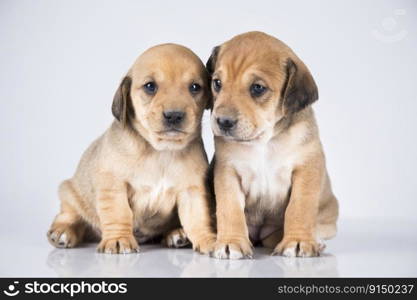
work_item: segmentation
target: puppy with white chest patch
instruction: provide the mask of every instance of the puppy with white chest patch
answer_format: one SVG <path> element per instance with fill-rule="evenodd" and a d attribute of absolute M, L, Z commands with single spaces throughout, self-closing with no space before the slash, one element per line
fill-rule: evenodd
<path fill-rule="evenodd" d="M 324 247 L 319 241 L 333 237 L 336 232 L 336 222 L 338 215 L 338 203 L 332 192 L 315 118 L 310 104 L 318 99 L 318 91 L 312 76 L 305 65 L 290 48 L 276 38 L 260 32 L 251 32 L 237 36 L 215 49 L 206 65 L 212 79 L 213 102 L 212 126 L 215 137 L 214 180 L 217 216 L 217 240 L 213 255 L 218 258 L 243 258 L 252 256 L 252 243 L 259 243 L 274 249 L 272 253 L 288 256 L 317 256 Z"/>
<path fill-rule="evenodd" d="M 162 235 L 167 245 L 175 247 L 184 246 L 187 237 L 194 249 L 203 253 L 211 252 L 215 239 L 209 215 L 209 195 L 206 190 L 205 179 L 208 163 L 201 136 L 201 118 L 211 96 L 207 71 L 198 57 L 190 49 L 174 44 L 164 44 L 149 49 L 138 58 L 121 83 L 114 97 L 112 110 L 115 120 L 109 129 L 86 150 L 73 177 L 63 182 L 59 189 L 61 209 L 48 232 L 49 241 L 56 247 L 74 247 L 84 240 L 88 232 L 96 232 L 102 238 L 97 250 L 107 253 L 129 253 L 139 251 L 138 243 Z"/>

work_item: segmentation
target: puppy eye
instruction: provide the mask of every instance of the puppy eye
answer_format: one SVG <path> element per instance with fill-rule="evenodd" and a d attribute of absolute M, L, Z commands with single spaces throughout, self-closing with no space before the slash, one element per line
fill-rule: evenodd
<path fill-rule="evenodd" d="M 146 93 L 150 95 L 152 95 L 156 93 L 157 87 L 156 83 L 151 81 L 152 82 L 148 82 L 143 86 Z"/>
<path fill-rule="evenodd" d="M 216 92 L 219 92 L 221 90 L 222 84 L 220 80 L 218 79 L 214 79 L 213 82 L 213 87 Z"/>
<path fill-rule="evenodd" d="M 189 90 L 192 94 L 196 94 L 201 90 L 201 86 L 199 84 L 195 83 L 194 83 L 189 86 Z"/>
<path fill-rule="evenodd" d="M 259 97 L 263 95 L 266 91 L 268 89 L 264 86 L 260 84 L 252 84 L 250 88 L 250 92 L 253 97 Z"/>

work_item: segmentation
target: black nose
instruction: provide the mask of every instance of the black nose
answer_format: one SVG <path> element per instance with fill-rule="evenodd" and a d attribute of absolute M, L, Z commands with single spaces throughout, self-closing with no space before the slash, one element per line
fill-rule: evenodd
<path fill-rule="evenodd" d="M 218 124 L 220 129 L 224 131 L 231 131 L 235 126 L 237 122 L 237 120 L 236 119 L 232 119 L 228 117 L 219 117 L 217 118 L 217 122 Z"/>
<path fill-rule="evenodd" d="M 168 111 L 163 112 L 163 114 L 165 121 L 167 125 L 176 125 L 180 124 L 183 120 L 185 116 L 185 112 L 181 111 L 172 110 Z"/>

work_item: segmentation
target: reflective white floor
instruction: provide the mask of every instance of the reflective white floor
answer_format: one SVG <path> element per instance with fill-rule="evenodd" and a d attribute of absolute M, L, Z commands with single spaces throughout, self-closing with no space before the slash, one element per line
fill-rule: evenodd
<path fill-rule="evenodd" d="M 268 249 L 256 248 L 254 259 L 234 261 L 219 260 L 195 253 L 190 249 L 165 249 L 158 245 L 142 245 L 140 254 L 118 255 L 99 254 L 95 252 L 95 245 L 87 245 L 81 248 L 64 250 L 52 248 L 46 240 L 44 231 L 29 236 L 7 233 L 4 228 L 0 231 L 0 277 L 53 277 L 57 276 L 68 277 L 311 277 L 417 277 L 417 220 L 379 220 L 358 220 L 340 221 L 339 226 L 339 234 L 334 240 L 328 241 L 325 254 L 317 258 L 289 258 L 270 256 Z"/>

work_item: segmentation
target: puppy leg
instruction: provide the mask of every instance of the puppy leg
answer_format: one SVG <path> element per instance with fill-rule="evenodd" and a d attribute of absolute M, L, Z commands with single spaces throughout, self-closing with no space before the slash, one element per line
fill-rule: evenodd
<path fill-rule="evenodd" d="M 194 250 L 204 254 L 210 253 L 213 249 L 216 238 L 211 227 L 211 222 L 209 210 L 207 194 L 206 194 L 204 186 L 200 187 L 196 186 L 188 188 L 188 189 L 180 194 L 178 201 L 178 214 L 185 233 L 191 242 Z"/>
<path fill-rule="evenodd" d="M 164 236 L 163 240 L 163 244 L 170 248 L 179 248 L 184 247 L 190 244 L 190 242 L 187 237 L 183 228 L 179 228 L 169 232 L 169 233 Z"/>
<path fill-rule="evenodd" d="M 335 236 L 337 231 L 337 227 L 336 224 L 338 216 L 338 203 L 336 198 L 333 194 L 329 177 L 326 170 L 325 183 L 323 191 L 323 195 L 320 202 L 318 215 L 317 228 L 317 237 L 321 239 L 329 239 Z"/>
<path fill-rule="evenodd" d="M 313 162 L 306 166 L 301 166 L 295 169 L 293 173 L 293 182 L 290 200 L 285 213 L 284 226 L 284 235 L 283 239 L 276 247 L 273 254 L 279 254 L 292 257 L 305 257 L 318 256 L 320 252 L 321 248 L 316 239 L 316 228 L 319 202 L 321 194 L 321 189 L 323 181 L 323 165 Z"/>
<path fill-rule="evenodd" d="M 110 254 L 121 253 L 125 254 L 139 251 L 139 247 L 133 233 L 133 214 L 129 205 L 128 201 L 126 184 L 114 176 L 108 173 L 104 173 L 99 176 L 98 182 L 97 201 L 97 209 L 100 221 L 100 225 L 102 234 L 102 239 L 97 249 L 100 252 L 108 253 Z"/>
<path fill-rule="evenodd" d="M 61 210 L 54 220 L 47 234 L 49 242 L 54 246 L 58 248 L 70 248 L 74 247 L 82 241 L 86 227 L 86 225 L 71 204 L 80 200 L 76 192 L 73 188 L 71 182 L 68 180 L 62 183 L 59 188 L 59 195 L 61 202 Z"/>
<path fill-rule="evenodd" d="M 226 259 L 231 259 L 252 258 L 252 246 L 249 239 L 248 229 L 244 212 L 245 202 L 245 196 L 241 189 L 237 176 L 234 170 L 230 168 L 216 164 L 214 180 L 216 198 L 217 232 L 217 239 L 213 256 L 217 258 Z"/>

